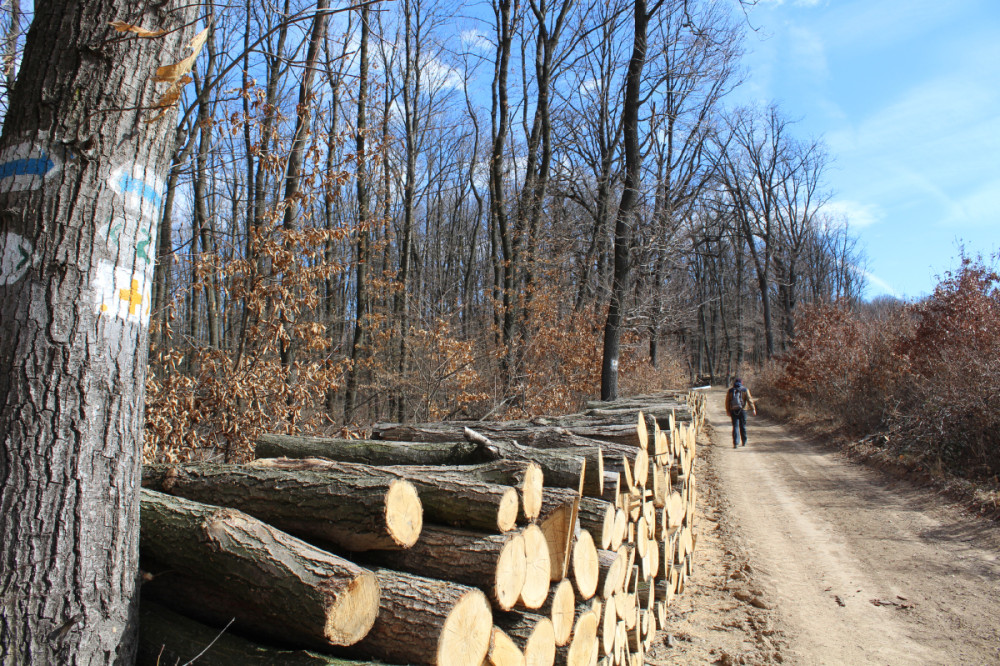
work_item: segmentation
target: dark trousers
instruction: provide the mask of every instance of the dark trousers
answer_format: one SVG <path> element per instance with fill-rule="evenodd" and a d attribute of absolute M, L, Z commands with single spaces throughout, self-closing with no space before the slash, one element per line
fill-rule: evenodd
<path fill-rule="evenodd" d="M 734 448 L 738 446 L 741 439 L 743 444 L 745 447 L 747 441 L 746 424 L 746 410 L 740 410 L 732 412 L 731 416 L 733 427 L 733 440 Z"/>

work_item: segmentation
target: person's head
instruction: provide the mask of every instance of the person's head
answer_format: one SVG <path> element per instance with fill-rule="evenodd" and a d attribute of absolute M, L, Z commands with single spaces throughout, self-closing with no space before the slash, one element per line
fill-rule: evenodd
<path fill-rule="evenodd" d="M 742 386 L 742 382 L 741 378 L 737 377 L 734 381 L 734 385 L 733 383 L 734 388 L 739 388 Z"/>

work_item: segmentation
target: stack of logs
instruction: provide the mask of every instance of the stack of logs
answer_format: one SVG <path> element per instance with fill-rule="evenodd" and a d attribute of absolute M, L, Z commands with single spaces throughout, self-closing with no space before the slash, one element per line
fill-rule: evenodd
<path fill-rule="evenodd" d="M 258 442 L 255 461 L 245 466 L 195 462 L 144 467 L 141 521 L 142 586 L 140 664 L 185 663 L 199 655 L 198 664 L 341 664 L 378 663 L 464 665 L 641 664 L 657 633 L 667 625 L 667 606 L 692 572 L 695 541 L 695 439 L 704 419 L 704 400 L 696 394 L 674 392 L 609 403 L 594 402 L 581 414 L 527 421 L 376 425 L 367 440 L 266 436 Z"/>

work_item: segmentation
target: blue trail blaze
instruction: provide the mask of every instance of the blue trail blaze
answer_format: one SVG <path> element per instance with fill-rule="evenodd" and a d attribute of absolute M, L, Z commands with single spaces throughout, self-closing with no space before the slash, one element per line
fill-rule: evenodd
<path fill-rule="evenodd" d="M 44 154 L 38 158 L 23 158 L 0 164 L 0 180 L 16 176 L 29 175 L 44 177 L 56 164 Z"/>
<path fill-rule="evenodd" d="M 161 196 L 154 188 L 143 181 L 136 178 L 127 173 L 123 173 L 119 183 L 120 190 L 122 194 L 133 193 L 153 204 L 158 209 L 161 202 Z"/>

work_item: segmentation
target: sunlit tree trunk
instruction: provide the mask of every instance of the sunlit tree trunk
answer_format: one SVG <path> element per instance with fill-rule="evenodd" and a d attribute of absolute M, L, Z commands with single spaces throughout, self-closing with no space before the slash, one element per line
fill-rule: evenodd
<path fill-rule="evenodd" d="M 6 664 L 132 664 L 134 657 L 137 579 L 139 470 L 143 433 L 143 405 L 150 299 L 158 216 L 174 137 L 172 113 L 150 124 L 151 107 L 167 87 L 152 80 L 155 69 L 189 54 L 181 45 L 191 35 L 196 6 L 175 1 L 152 3 L 133 0 L 84 0 L 38 3 L 0 143 L 0 246 L 0 446 L 0 654 Z M 158 40 L 139 40 L 116 33 L 108 24 L 116 20 L 168 32 Z"/>

